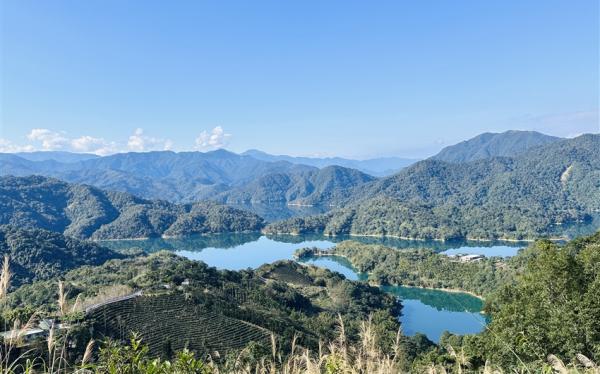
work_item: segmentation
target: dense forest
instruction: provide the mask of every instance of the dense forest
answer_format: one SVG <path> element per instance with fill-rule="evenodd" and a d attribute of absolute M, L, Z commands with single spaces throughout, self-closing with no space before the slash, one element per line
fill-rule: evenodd
<path fill-rule="evenodd" d="M 87 241 L 82 241 L 53 232 L 39 229 L 24 229 L 6 225 L 0 225 L 0 254 L 9 257 L 12 276 L 11 286 L 18 287 L 23 284 L 56 277 L 64 274 L 70 270 L 86 265 L 100 265 L 110 259 L 124 258 L 126 256 L 121 254 Z"/>
<path fill-rule="evenodd" d="M 350 234 L 444 239 L 463 238 L 488 239 L 506 238 L 515 239 L 531 239 L 554 235 L 560 225 L 575 221 L 589 220 L 592 213 L 600 210 L 600 135 L 588 134 L 572 139 L 558 141 L 532 149 L 513 158 L 494 158 L 457 164 L 434 160 L 421 161 L 391 177 L 378 180 L 358 190 L 346 206 L 319 216 L 304 218 L 296 218 L 267 225 L 265 233 L 308 233 L 317 232 L 329 235 Z"/>
<path fill-rule="evenodd" d="M 462 262 L 457 259 L 428 249 L 402 250 L 374 244 L 364 244 L 354 241 L 345 241 L 326 251 L 322 251 L 308 248 L 300 249 L 295 254 L 300 258 L 308 258 L 315 255 L 320 256 L 338 256 L 347 259 L 355 269 L 359 272 L 368 274 L 368 280 L 372 283 L 380 285 L 398 285 L 459 290 L 470 292 L 480 296 L 488 296 L 504 284 L 511 281 L 523 266 L 524 259 L 530 254 L 530 249 L 522 250 L 520 255 L 507 259 L 490 257 L 471 262 Z"/>
<path fill-rule="evenodd" d="M 472 138 L 444 148 L 437 154 L 430 158 L 432 159 L 455 163 L 461 163 L 494 157 L 514 157 L 531 149 L 561 140 L 561 138 L 547 135 L 533 131 L 519 131 L 511 130 L 501 133 L 484 133 Z"/>
<path fill-rule="evenodd" d="M 474 364 L 483 365 L 487 359 L 507 369 L 518 370 L 528 365 L 539 370 L 548 359 L 549 354 L 555 355 L 562 363 L 578 363 L 593 369 L 594 365 L 589 362 L 600 362 L 600 265 L 600 231 L 593 236 L 573 240 L 564 246 L 541 240 L 531 247 L 523 270 L 514 280 L 499 288 L 486 303 L 486 309 L 491 321 L 483 334 L 446 339 L 445 343 L 461 346 L 465 356 Z"/>
<path fill-rule="evenodd" d="M 329 166 L 318 170 L 313 170 L 300 173 L 274 173 L 259 177 L 254 181 L 247 184 L 216 195 L 210 199 L 220 202 L 234 204 L 263 203 L 282 203 L 310 205 L 326 205 L 344 201 L 351 198 L 355 189 L 376 179 L 357 170 L 336 166 Z"/>
<path fill-rule="evenodd" d="M 91 186 L 66 183 L 55 179 L 38 176 L 28 177 L 0 177 L 0 224 L 7 224 L 28 228 L 40 228 L 57 232 L 76 238 L 106 239 L 169 236 L 180 236 L 212 233 L 258 231 L 263 225 L 263 220 L 255 214 L 210 202 L 202 202 L 179 205 L 159 200 L 146 200 L 121 192 L 103 191 Z"/>

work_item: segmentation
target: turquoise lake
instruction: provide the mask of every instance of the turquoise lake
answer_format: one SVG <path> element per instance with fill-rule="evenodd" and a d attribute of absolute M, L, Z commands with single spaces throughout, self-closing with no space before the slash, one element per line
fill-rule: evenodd
<path fill-rule="evenodd" d="M 477 333 L 483 330 L 487 322 L 485 317 L 480 312 L 483 306 L 483 301 L 466 293 L 459 293 L 411 287 L 393 286 L 382 286 L 382 290 L 397 296 L 402 300 L 403 308 L 400 318 L 404 334 L 411 336 L 417 333 L 425 334 L 431 340 L 437 342 L 444 331 L 449 331 L 456 334 L 470 334 Z M 324 267 L 342 274 L 352 280 L 365 280 L 366 276 L 355 271 L 346 259 L 332 256 L 309 259 L 303 263 Z"/>
<path fill-rule="evenodd" d="M 236 234 L 197 236 L 187 238 L 105 241 L 103 245 L 115 249 L 139 248 L 149 253 L 161 250 L 168 250 L 187 258 L 203 262 L 221 269 L 237 270 L 256 267 L 279 260 L 292 259 L 296 249 L 304 247 L 330 248 L 336 243 L 349 237 L 297 236 L 264 236 L 257 233 L 248 234 Z M 485 327 L 486 319 L 481 313 L 482 301 L 468 294 L 406 287 L 383 287 L 384 290 L 397 296 L 401 299 L 404 306 L 400 319 L 405 334 L 410 335 L 420 333 L 437 342 L 444 331 L 460 334 L 477 333 Z M 378 243 L 399 249 L 418 248 L 430 248 L 439 252 L 456 253 L 479 253 L 496 256 L 512 256 L 527 243 L 414 241 L 385 238 L 373 238 L 353 237 L 350 239 L 368 243 Z M 366 276 L 355 271 L 345 258 L 323 257 L 305 261 L 306 263 L 326 268 L 340 273 L 350 280 L 364 280 Z"/>

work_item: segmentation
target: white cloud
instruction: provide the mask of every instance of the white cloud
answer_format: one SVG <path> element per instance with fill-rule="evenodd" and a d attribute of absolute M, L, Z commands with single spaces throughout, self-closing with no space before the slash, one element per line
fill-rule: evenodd
<path fill-rule="evenodd" d="M 77 152 L 92 153 L 102 156 L 118 152 L 118 145 L 114 142 L 109 142 L 102 138 L 97 138 L 85 135 L 78 138 L 72 139 L 70 143 L 72 150 Z"/>
<path fill-rule="evenodd" d="M 170 150 L 173 146 L 173 142 L 168 139 L 164 139 L 156 138 L 144 135 L 144 130 L 141 128 L 136 128 L 133 135 L 130 136 L 127 143 L 127 149 L 131 151 L 142 152 L 142 151 L 163 150 Z"/>
<path fill-rule="evenodd" d="M 6 139 L 2 138 L 0 138 L 0 153 L 7 153 L 26 152 L 30 152 L 35 150 L 35 148 L 31 145 L 25 145 L 23 146 L 17 145 Z"/>
<path fill-rule="evenodd" d="M 70 136 L 65 132 L 58 132 L 43 128 L 35 128 L 26 133 L 26 144 L 16 144 L 5 138 L 0 138 L 0 152 L 10 153 L 40 151 L 64 151 L 86 153 L 91 153 L 102 156 L 122 152 L 134 151 L 138 152 L 170 150 L 174 149 L 174 142 L 170 139 L 160 138 L 147 135 L 143 128 L 136 128 L 130 136 L 121 140 L 108 140 L 104 138 L 90 135 Z M 203 132 L 196 141 L 196 147 L 210 149 L 222 148 L 230 135 L 225 133 L 221 127 L 216 127 L 209 133 Z"/>
<path fill-rule="evenodd" d="M 226 133 L 221 126 L 216 126 L 218 127 L 213 128 L 209 134 L 207 131 L 202 131 L 196 139 L 195 141 L 197 149 L 202 150 L 212 150 L 222 148 L 226 146 L 231 135 Z"/>
<path fill-rule="evenodd" d="M 27 136 L 30 141 L 39 142 L 43 150 L 58 150 L 62 149 L 67 145 L 69 141 L 63 134 L 46 129 L 38 128 L 33 128 Z"/>
<path fill-rule="evenodd" d="M 143 133 L 143 129 L 139 128 L 137 128 L 134 132 L 134 134 L 130 136 L 127 145 L 128 149 L 134 151 L 143 151 L 145 146 L 145 143 Z"/>

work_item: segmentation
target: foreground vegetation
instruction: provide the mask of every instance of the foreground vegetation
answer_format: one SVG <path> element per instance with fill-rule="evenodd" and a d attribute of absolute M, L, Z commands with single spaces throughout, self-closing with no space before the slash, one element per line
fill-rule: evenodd
<path fill-rule="evenodd" d="M 333 340 L 339 319 L 345 322 L 347 339 L 357 342 L 361 321 L 372 315 L 373 327 L 381 334 L 381 345 L 388 345 L 394 338 L 399 326 L 396 316 L 400 314 L 400 305 L 396 299 L 375 287 L 346 280 L 340 275 L 321 268 L 307 267 L 286 261 L 264 266 L 256 270 L 232 271 L 219 271 L 200 262 L 191 261 L 168 252 L 160 252 L 149 256 L 109 261 L 100 267 L 82 266 L 63 275 L 57 304 L 57 280 L 40 281 L 25 285 L 10 293 L 3 301 L 3 326 L 11 326 L 30 319 L 53 318 L 74 323 L 74 328 L 70 330 L 70 339 L 80 348 L 93 330 L 92 337 L 109 336 L 121 341 L 138 332 L 152 355 L 168 357 L 174 352 L 186 348 L 203 357 L 217 353 L 223 357 L 242 348 L 251 342 L 262 349 L 268 344 L 271 335 L 275 336 L 278 344 L 295 339 L 296 344 L 318 351 L 320 341 Z M 115 303 L 110 300 L 127 297 Z M 142 290 L 143 294 L 135 294 L 136 290 Z"/>
<path fill-rule="evenodd" d="M 340 275 L 326 270 L 285 261 L 267 265 L 255 270 L 223 271 L 164 252 L 142 257 L 110 260 L 100 266 L 82 266 L 53 279 L 25 284 L 10 293 L 11 261 L 6 260 L 0 277 L 3 325 L 14 327 L 13 332 L 4 336 L 0 362 L 5 372 L 33 372 L 64 373 L 83 369 L 99 373 L 387 373 L 403 372 L 458 373 L 546 373 L 550 372 L 597 373 L 600 353 L 600 233 L 561 245 L 546 241 L 539 241 L 509 261 L 488 260 L 478 263 L 461 263 L 424 251 L 395 254 L 389 248 L 345 242 L 335 248 L 362 269 L 371 269 L 389 281 L 414 281 L 422 271 L 424 284 L 451 282 L 462 277 L 469 280 L 455 287 L 474 285 L 493 263 L 499 276 L 485 282 L 498 286 L 496 291 L 485 291 L 487 313 L 491 320 L 485 331 L 475 335 L 458 336 L 446 333 L 437 345 L 420 335 L 407 337 L 402 334 L 397 317 L 401 311 L 396 299 L 364 283 L 347 281 Z M 26 341 L 25 334 L 45 316 L 57 321 L 42 338 Z M 370 265 L 367 249 L 376 261 Z"/>

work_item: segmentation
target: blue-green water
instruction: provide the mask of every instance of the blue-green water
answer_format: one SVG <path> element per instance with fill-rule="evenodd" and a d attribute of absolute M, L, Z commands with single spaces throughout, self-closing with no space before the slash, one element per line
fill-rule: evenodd
<path fill-rule="evenodd" d="M 348 260 L 342 257 L 332 256 L 327 256 L 325 257 L 316 257 L 307 259 L 302 261 L 303 263 L 325 268 L 343 274 L 347 279 L 352 280 L 367 280 L 369 275 L 357 272 L 352 266 Z"/>
<path fill-rule="evenodd" d="M 417 333 L 423 333 L 431 340 L 437 342 L 444 331 L 449 331 L 456 334 L 474 334 L 483 330 L 487 322 L 485 316 L 479 312 L 483 306 L 482 301 L 470 295 L 462 293 L 455 293 L 436 290 L 407 288 L 408 287 L 384 287 L 386 291 L 398 296 L 402 299 L 403 310 L 400 318 L 404 334 L 411 336 Z"/>
<path fill-rule="evenodd" d="M 381 286 L 383 290 L 396 296 L 402 300 L 403 310 L 400 319 L 404 334 L 411 336 L 417 333 L 425 334 L 431 340 L 437 342 L 444 331 L 448 331 L 457 334 L 473 334 L 482 331 L 487 323 L 486 319 L 480 312 L 483 306 L 483 301 L 466 293 L 450 292 L 412 287 L 394 286 Z M 366 274 L 358 273 L 345 258 L 328 256 L 309 259 L 303 262 L 327 268 L 345 275 L 349 280 L 363 280 L 367 278 Z"/>
<path fill-rule="evenodd" d="M 292 259 L 296 249 L 304 247 L 331 248 L 336 242 L 347 239 L 340 237 L 332 238 L 320 236 L 274 236 L 268 237 L 257 234 L 228 234 L 224 235 L 198 236 L 175 239 L 161 239 L 106 241 L 103 245 L 119 250 L 135 247 L 150 252 L 169 250 L 187 258 L 204 262 L 217 268 L 235 270 L 258 267 L 263 264 L 286 259 Z M 462 334 L 480 332 L 486 321 L 479 312 L 482 306 L 480 300 L 470 295 L 414 288 L 396 287 L 384 289 L 401 298 L 404 306 L 401 318 L 404 333 L 408 335 L 422 333 L 432 340 L 437 341 L 444 330 Z M 477 242 L 448 243 L 438 242 L 390 240 L 382 239 L 381 243 L 401 249 L 412 248 L 430 248 L 440 251 L 455 250 L 465 254 L 472 248 L 497 255 L 513 255 L 520 247 L 516 243 L 484 246 Z M 311 259 L 304 262 L 339 272 L 351 280 L 365 280 L 366 276 L 355 271 L 346 259 L 338 257 L 320 257 Z M 351 239 L 371 243 L 377 243 L 376 238 L 362 238 L 354 237 Z"/>
<path fill-rule="evenodd" d="M 147 252 L 154 252 L 160 250 L 184 251 L 197 253 L 195 259 L 201 260 L 215 249 L 221 250 L 225 249 L 232 250 L 237 254 L 244 255 L 258 248 L 261 255 L 257 259 L 264 258 L 264 263 L 280 259 L 291 259 L 294 251 L 299 248 L 309 246 L 316 246 L 320 248 L 328 248 L 344 240 L 352 240 L 367 244 L 379 244 L 398 249 L 431 249 L 436 251 L 450 254 L 459 253 L 476 253 L 491 256 L 513 256 L 522 248 L 529 244 L 525 242 L 510 242 L 492 241 L 488 242 L 468 241 L 407 240 L 401 239 L 377 237 L 339 236 L 332 237 L 319 235 L 274 235 L 264 236 L 258 233 L 244 233 L 240 234 L 230 234 L 200 235 L 182 238 L 165 239 L 161 238 L 153 238 L 141 240 L 126 240 L 104 241 L 103 245 L 117 250 L 135 247 L 142 249 Z M 213 265 L 218 267 L 235 269 L 226 262 Z M 250 268 L 257 265 L 250 265 L 252 259 L 247 259 Z M 200 252 L 209 252 L 204 254 Z"/>

